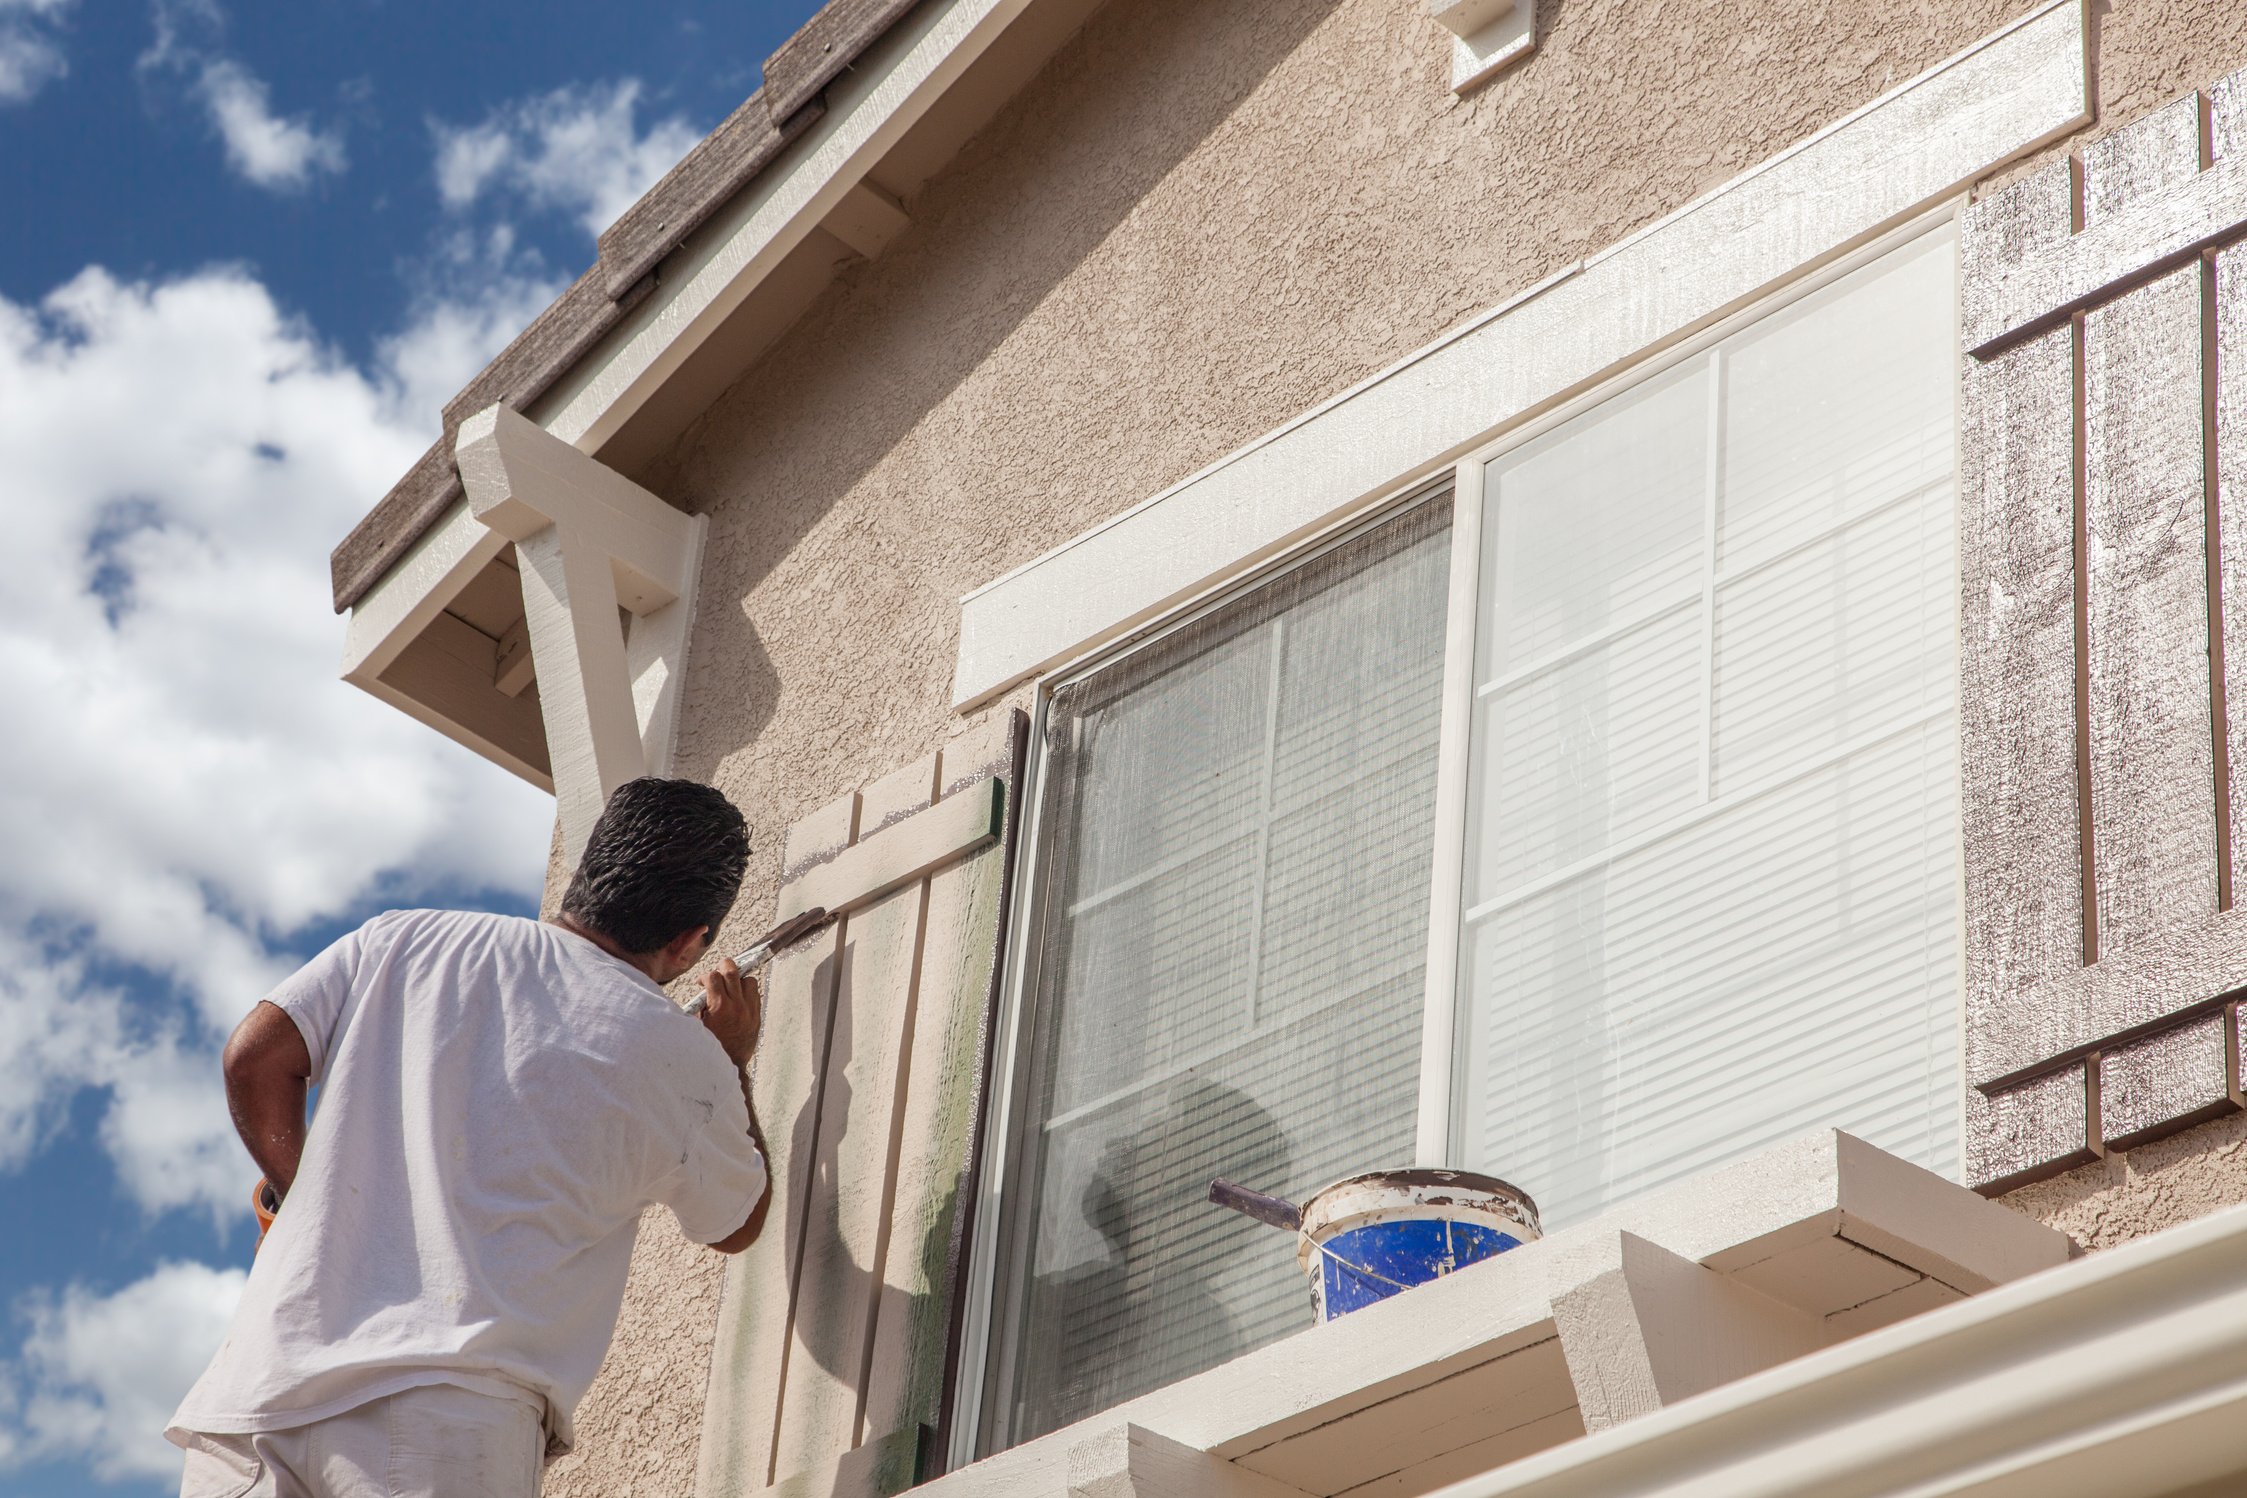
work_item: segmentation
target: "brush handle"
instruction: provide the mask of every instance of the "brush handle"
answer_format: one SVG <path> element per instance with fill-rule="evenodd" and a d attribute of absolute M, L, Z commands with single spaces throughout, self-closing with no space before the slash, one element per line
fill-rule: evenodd
<path fill-rule="evenodd" d="M 779 925 L 733 959 L 738 970 L 745 975 L 754 974 L 770 961 L 780 950 L 808 936 L 830 921 L 829 913 L 823 908 L 815 907 Z M 707 1007 L 707 995 L 697 992 L 682 1006 L 689 1015 L 700 1015 Z"/>
<path fill-rule="evenodd" d="M 1211 1181 L 1208 1199 L 1213 1203 L 1241 1213 L 1261 1223 L 1287 1231 L 1299 1231 L 1302 1220 L 1301 1208 L 1286 1199 L 1254 1190 L 1220 1179 Z"/>

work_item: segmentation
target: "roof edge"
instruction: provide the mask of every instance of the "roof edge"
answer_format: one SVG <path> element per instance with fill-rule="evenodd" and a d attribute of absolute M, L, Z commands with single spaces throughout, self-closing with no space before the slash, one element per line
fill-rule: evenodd
<path fill-rule="evenodd" d="M 497 402 L 522 410 L 550 388 L 656 287 L 660 265 L 684 240 L 747 187 L 825 113 L 820 93 L 920 3 L 916 0 L 829 0 L 764 63 L 762 85 L 599 237 L 597 261 L 445 405 L 443 434 L 331 552 L 333 606 L 338 614 L 353 607 L 464 494 L 451 451 L 460 419 Z"/>

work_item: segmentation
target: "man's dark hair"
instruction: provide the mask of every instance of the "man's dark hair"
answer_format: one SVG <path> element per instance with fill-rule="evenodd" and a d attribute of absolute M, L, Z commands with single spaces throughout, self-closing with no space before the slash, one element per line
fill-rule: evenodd
<path fill-rule="evenodd" d="M 750 849 L 747 827 L 739 810 L 717 789 L 693 781 L 643 777 L 618 786 L 591 830 L 584 855 L 563 899 L 562 913 L 636 955 L 656 951 L 687 931 L 706 924 L 714 932 L 736 899 Z"/>

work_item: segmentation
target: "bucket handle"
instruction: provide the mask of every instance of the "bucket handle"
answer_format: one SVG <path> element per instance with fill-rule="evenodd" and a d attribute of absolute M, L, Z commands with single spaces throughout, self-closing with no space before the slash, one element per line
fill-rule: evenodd
<path fill-rule="evenodd" d="M 1373 1280 L 1399 1291 L 1407 1290 L 1413 1287 L 1344 1258 L 1329 1247 L 1326 1243 L 1313 1240 L 1310 1246 L 1322 1257 L 1343 1268 L 1368 1279 Z"/>

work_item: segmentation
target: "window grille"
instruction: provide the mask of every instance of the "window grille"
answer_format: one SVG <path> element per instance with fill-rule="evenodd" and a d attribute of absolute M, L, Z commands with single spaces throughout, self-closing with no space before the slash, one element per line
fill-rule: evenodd
<path fill-rule="evenodd" d="M 1485 475 L 1484 547 L 1460 949 L 1459 1162 L 1515 1180 L 1539 1200 L 1548 1227 L 1814 1127 L 1835 1125 L 1954 1177 L 1959 1172 L 1955 237 L 1946 231 L 1918 241 L 1492 462 Z"/>

